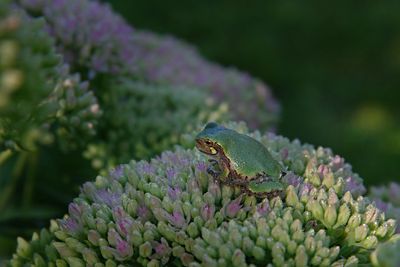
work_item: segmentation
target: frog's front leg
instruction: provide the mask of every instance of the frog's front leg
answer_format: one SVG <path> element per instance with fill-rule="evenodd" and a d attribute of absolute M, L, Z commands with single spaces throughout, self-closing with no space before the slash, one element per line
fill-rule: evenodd
<path fill-rule="evenodd" d="M 208 173 L 216 180 L 220 182 L 225 182 L 227 179 L 229 171 L 229 169 L 224 165 L 226 164 L 220 164 L 217 160 L 213 159 L 211 159 L 209 160 L 210 164 L 207 169 L 207 173 Z"/>

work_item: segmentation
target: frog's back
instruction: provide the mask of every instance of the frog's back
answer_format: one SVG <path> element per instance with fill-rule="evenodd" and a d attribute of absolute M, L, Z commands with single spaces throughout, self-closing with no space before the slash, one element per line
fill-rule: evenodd
<path fill-rule="evenodd" d="M 225 133 L 220 136 L 221 140 L 219 142 L 224 148 L 226 154 L 231 160 L 238 165 L 233 168 L 241 170 L 242 174 L 249 177 L 253 177 L 261 173 L 265 173 L 270 176 L 278 178 L 281 172 L 281 168 L 279 164 L 272 156 L 264 145 L 256 140 L 246 135 L 238 133 L 232 130 L 228 130 L 232 132 Z"/>

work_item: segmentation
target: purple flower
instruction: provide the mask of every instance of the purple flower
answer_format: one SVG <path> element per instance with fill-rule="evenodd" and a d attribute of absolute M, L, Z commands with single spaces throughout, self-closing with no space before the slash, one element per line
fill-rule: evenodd
<path fill-rule="evenodd" d="M 169 198 L 173 201 L 177 200 L 178 199 L 179 199 L 181 192 L 182 192 L 180 188 L 176 187 L 168 187 L 167 193 L 168 193 Z"/>
<path fill-rule="evenodd" d="M 345 191 L 349 191 L 355 196 L 363 195 L 365 193 L 366 189 L 363 184 L 361 179 L 357 178 L 353 176 L 349 176 L 345 181 L 346 182 Z"/>
<path fill-rule="evenodd" d="M 147 162 L 143 161 L 139 162 L 138 162 L 136 170 L 137 171 L 139 175 L 143 176 L 152 175 L 156 173 L 156 170 L 154 166 Z"/>
<path fill-rule="evenodd" d="M 116 223 L 116 226 L 119 233 L 125 237 L 127 236 L 133 223 L 133 221 L 131 217 L 129 217 L 121 206 L 116 206 L 118 207 L 113 208 L 113 216 Z"/>
<path fill-rule="evenodd" d="M 72 236 L 76 236 L 82 233 L 83 229 L 82 224 L 77 220 L 73 218 L 69 217 L 68 218 L 60 220 L 58 220 L 60 226 L 62 230 L 63 230 Z"/>
<path fill-rule="evenodd" d="M 386 212 L 388 209 L 388 204 L 380 199 L 374 199 L 376 207 L 383 212 Z"/>
<path fill-rule="evenodd" d="M 242 207 L 241 203 L 242 199 L 241 197 L 238 198 L 230 202 L 225 208 L 225 212 L 227 216 L 231 218 L 235 217 L 238 212 L 239 212 Z"/>
<path fill-rule="evenodd" d="M 119 16 L 112 12 L 109 6 L 96 1 L 78 0 L 21 0 L 21 6 L 34 14 L 39 14 L 45 17 L 50 33 L 57 41 L 58 50 L 63 54 L 66 61 L 75 69 L 87 69 L 86 77 L 89 73 L 126 74 L 137 77 L 142 80 L 157 84 L 194 87 L 209 91 L 217 101 L 228 102 L 232 109 L 235 119 L 248 121 L 251 127 L 263 126 L 275 120 L 279 111 L 279 105 L 272 96 L 270 89 L 260 81 L 245 73 L 232 68 L 226 68 L 214 63 L 209 62 L 200 55 L 195 48 L 171 36 L 162 36 L 150 32 L 134 30 Z"/>
<path fill-rule="evenodd" d="M 213 205 L 208 204 L 204 204 L 204 205 L 201 209 L 201 215 L 204 221 L 208 221 L 209 219 L 213 218 L 215 211 L 215 206 Z"/>
<path fill-rule="evenodd" d="M 297 187 L 303 180 L 303 178 L 297 175 L 292 172 L 288 172 L 283 178 L 283 182 L 284 181 L 289 185 L 294 185 L 292 186 Z"/>
<path fill-rule="evenodd" d="M 394 203 L 396 205 L 400 205 L 400 185 L 396 183 L 392 182 L 391 184 L 390 182 L 388 196 L 390 201 Z"/>
<path fill-rule="evenodd" d="M 181 212 L 177 211 L 173 211 L 173 213 L 168 219 L 169 223 L 177 227 L 182 228 L 185 224 L 186 226 L 186 221 L 184 216 Z"/>
<path fill-rule="evenodd" d="M 332 160 L 330 164 L 331 167 L 334 172 L 343 167 L 344 165 L 344 159 L 341 157 L 337 155 L 332 159 Z"/>
<path fill-rule="evenodd" d="M 207 168 L 207 164 L 204 162 L 202 161 L 196 164 L 196 169 L 200 171 L 201 172 L 206 172 Z"/>
<path fill-rule="evenodd" d="M 270 212 L 271 210 L 269 203 L 269 202 L 267 199 L 263 201 L 257 205 L 257 212 L 259 216 L 264 216 Z"/>
<path fill-rule="evenodd" d="M 77 220 L 80 220 L 81 214 L 82 216 L 82 211 L 80 207 L 77 203 L 72 202 L 72 203 L 69 204 L 68 209 L 69 215 L 73 218 Z"/>
<path fill-rule="evenodd" d="M 119 259 L 126 259 L 132 256 L 133 253 L 133 249 L 131 245 L 126 241 L 122 239 L 118 239 L 116 245 L 116 257 Z"/>
<path fill-rule="evenodd" d="M 147 221 L 150 217 L 151 219 L 151 213 L 149 209 L 143 204 L 140 204 L 137 209 L 137 213 L 138 217 L 142 220 L 140 221 Z"/>
<path fill-rule="evenodd" d="M 123 165 L 119 165 L 117 166 L 113 169 L 110 172 L 111 179 L 112 178 L 118 180 L 120 177 L 124 175 L 124 167 Z"/>
<path fill-rule="evenodd" d="M 326 165 L 319 165 L 319 168 L 318 166 L 317 172 L 320 178 L 322 179 L 327 175 L 330 170 L 329 169 Z"/>
<path fill-rule="evenodd" d="M 177 171 L 173 168 L 167 168 L 166 173 L 165 171 L 167 179 L 169 184 L 172 184 L 173 179 L 174 180 L 177 173 Z"/>

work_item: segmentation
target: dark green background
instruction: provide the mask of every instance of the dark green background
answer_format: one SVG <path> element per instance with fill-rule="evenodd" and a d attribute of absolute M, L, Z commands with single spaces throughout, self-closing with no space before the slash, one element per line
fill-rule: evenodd
<path fill-rule="evenodd" d="M 281 122 L 278 127 L 278 133 L 293 138 L 298 138 L 303 142 L 330 147 L 352 164 L 354 169 L 371 184 L 400 179 L 397 169 L 400 158 L 400 15 L 400 1 L 334 1 L 330 2 L 312 1 L 145 1 L 116 0 L 110 2 L 115 10 L 123 15 L 136 28 L 171 34 L 195 45 L 206 58 L 224 65 L 232 65 L 264 80 L 272 89 L 282 106 Z"/>

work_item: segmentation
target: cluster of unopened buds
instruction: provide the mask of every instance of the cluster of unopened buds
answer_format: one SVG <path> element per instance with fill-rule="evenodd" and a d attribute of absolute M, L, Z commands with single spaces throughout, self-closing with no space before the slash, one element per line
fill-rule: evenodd
<path fill-rule="evenodd" d="M 386 218 L 371 200 L 363 195 L 362 181 L 341 158 L 334 156 L 330 150 L 301 144 L 297 141 L 291 142 L 285 138 L 272 135 L 261 136 L 256 132 L 253 136 L 265 144 L 277 159 L 287 167 L 288 173 L 282 178 L 287 187 L 282 195 L 271 198 L 258 198 L 242 192 L 240 188 L 221 184 L 208 174 L 206 158 L 195 150 L 186 150 L 179 148 L 174 152 L 167 151 L 150 161 L 140 161 L 118 166 L 105 176 L 98 176 L 94 182 L 87 182 L 82 187 L 80 196 L 69 205 L 69 213 L 63 219 L 52 222 L 49 230 L 44 230 L 29 242 L 19 239 L 19 247 L 11 262 L 12 267 L 30 263 L 40 267 L 42 263 L 53 263 L 59 266 L 125 266 L 135 264 L 146 266 L 353 266 L 378 262 L 382 255 L 376 248 L 384 245 L 393 248 L 396 220 Z M 369 257 L 372 251 L 374 256 L 374 261 Z"/>

